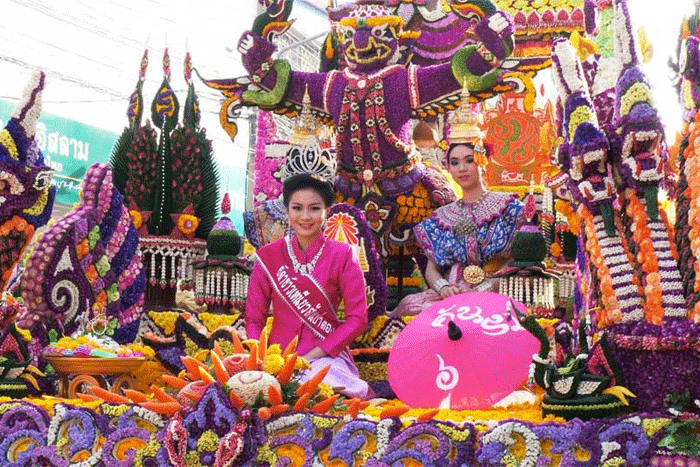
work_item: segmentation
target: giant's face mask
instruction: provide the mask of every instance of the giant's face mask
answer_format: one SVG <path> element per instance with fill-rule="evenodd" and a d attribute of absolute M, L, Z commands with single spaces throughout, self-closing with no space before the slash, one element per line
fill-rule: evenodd
<path fill-rule="evenodd" d="M 24 157 L 12 157 L 14 147 L 10 142 L 20 142 L 24 136 L 17 132 L 15 122 L 10 121 L 0 136 L 0 223 L 15 215 L 23 217 L 39 217 L 44 213 L 48 206 L 50 186 L 53 172 L 49 167 L 42 165 L 34 165 Z M 11 151 L 7 150 L 10 145 Z"/>
<path fill-rule="evenodd" d="M 345 18 L 340 21 L 338 36 L 346 62 L 351 69 L 360 72 L 367 72 L 377 70 L 391 64 L 397 63 L 400 59 L 399 42 L 402 32 L 403 23 L 400 17 L 392 16 L 376 16 L 367 18 Z"/>

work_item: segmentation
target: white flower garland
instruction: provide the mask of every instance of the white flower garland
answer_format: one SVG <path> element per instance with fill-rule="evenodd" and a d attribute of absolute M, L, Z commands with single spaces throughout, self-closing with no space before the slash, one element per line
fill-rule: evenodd
<path fill-rule="evenodd" d="M 482 439 L 482 445 L 486 445 L 493 442 L 499 442 L 508 449 L 515 444 L 515 440 L 512 435 L 516 433 L 522 436 L 525 441 L 525 454 L 522 461 L 518 467 L 535 467 L 538 459 L 541 453 L 541 446 L 536 434 L 531 431 L 527 426 L 519 422 L 506 422 L 485 435 Z"/>

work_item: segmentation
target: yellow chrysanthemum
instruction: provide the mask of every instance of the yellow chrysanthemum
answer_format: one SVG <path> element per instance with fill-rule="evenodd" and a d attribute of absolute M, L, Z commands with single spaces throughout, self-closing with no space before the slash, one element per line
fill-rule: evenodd
<path fill-rule="evenodd" d="M 254 344 L 257 346 L 259 343 L 260 342 L 256 339 L 246 339 L 241 342 L 245 345 L 245 346 L 249 348 Z"/>
<path fill-rule="evenodd" d="M 262 368 L 264 371 L 273 375 L 277 375 L 281 369 L 284 365 L 285 361 L 283 357 L 279 354 L 273 353 L 272 354 L 268 353 L 265 357 Z"/>
<path fill-rule="evenodd" d="M 267 354 L 274 354 L 281 355 L 282 352 L 279 344 L 274 344 L 270 346 L 269 346 L 267 350 Z"/>
<path fill-rule="evenodd" d="M 296 370 L 300 370 L 311 369 L 311 367 L 307 360 L 304 358 L 300 357 L 296 359 L 295 368 Z"/>
<path fill-rule="evenodd" d="M 318 384 L 318 390 L 320 395 L 325 398 L 328 398 L 334 395 L 334 390 L 329 384 L 322 382 Z"/>

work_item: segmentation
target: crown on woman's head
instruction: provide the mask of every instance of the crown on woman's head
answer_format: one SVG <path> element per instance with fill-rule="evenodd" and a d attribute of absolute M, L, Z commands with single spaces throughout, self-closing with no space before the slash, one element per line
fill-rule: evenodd
<path fill-rule="evenodd" d="M 317 179 L 333 184 L 337 168 L 337 162 L 333 148 L 322 148 L 318 135 L 318 122 L 311 112 L 310 100 L 307 87 L 302 103 L 302 110 L 296 125 L 290 138 L 290 147 L 287 152 L 284 167 L 284 179 L 296 175 L 306 173 Z"/>
<path fill-rule="evenodd" d="M 480 126 L 483 122 L 483 116 L 472 109 L 469 99 L 470 95 L 465 81 L 460 96 L 460 104 L 453 114 L 449 121 L 450 127 L 448 138 L 450 144 L 470 144 L 474 146 L 475 160 L 479 165 L 486 165 L 487 161 L 485 157 L 486 151 L 483 144 L 484 134 Z M 482 156 L 477 158 L 476 153 Z"/>

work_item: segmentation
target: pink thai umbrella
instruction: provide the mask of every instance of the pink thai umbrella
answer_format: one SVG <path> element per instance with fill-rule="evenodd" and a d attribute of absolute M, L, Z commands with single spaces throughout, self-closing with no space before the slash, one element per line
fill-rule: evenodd
<path fill-rule="evenodd" d="M 538 340 L 521 326 L 512 310 L 512 305 L 525 314 L 526 306 L 506 296 L 491 292 L 471 292 L 454 296 L 436 303 L 416 316 L 400 333 L 391 350 L 388 362 L 388 380 L 397 397 L 411 407 L 422 408 L 448 407 L 454 410 L 480 409 L 493 405 L 513 391 L 526 378 L 533 353 L 539 350 Z"/>

